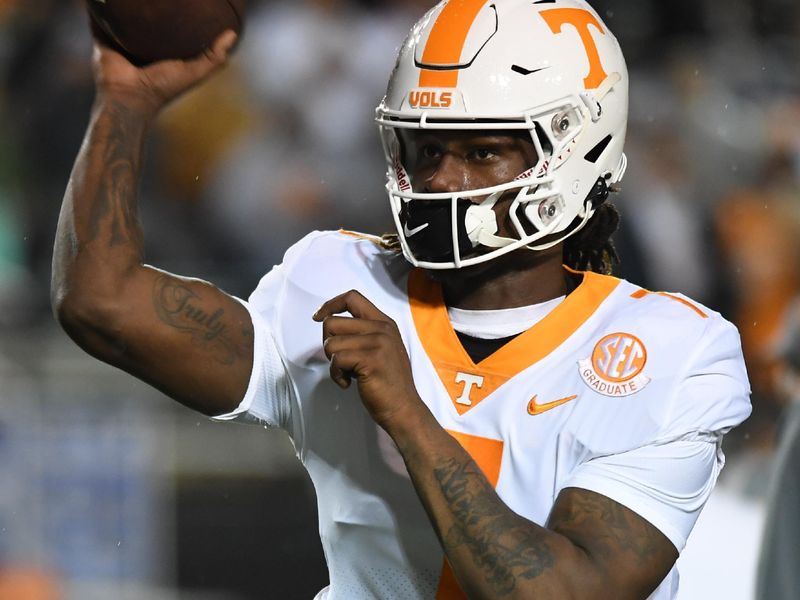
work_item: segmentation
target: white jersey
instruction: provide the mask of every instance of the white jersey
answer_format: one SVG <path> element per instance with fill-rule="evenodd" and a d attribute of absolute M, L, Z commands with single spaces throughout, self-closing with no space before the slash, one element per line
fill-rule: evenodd
<path fill-rule="evenodd" d="M 476 365 L 465 352 L 450 324 L 439 286 L 408 264 L 401 255 L 386 251 L 367 238 L 341 233 L 313 233 L 289 250 L 283 263 L 265 276 L 247 303 L 256 331 L 254 367 L 249 389 L 238 410 L 220 419 L 252 421 L 286 429 L 313 481 L 318 502 L 320 534 L 330 573 L 330 585 L 318 597 L 333 600 L 371 599 L 438 600 L 462 597 L 443 568 L 444 554 L 391 438 L 373 422 L 359 400 L 355 385 L 344 392 L 329 379 L 329 363 L 321 348 L 322 328 L 311 316 L 323 302 L 350 289 L 357 289 L 397 323 L 407 348 L 418 393 L 442 426 L 463 444 L 512 511 L 543 525 L 560 491 L 570 486 L 592 490 L 621 503 L 652 523 L 681 551 L 725 461 L 720 450 L 721 435 L 750 415 L 749 388 L 737 330 L 719 315 L 680 296 L 651 293 L 617 278 L 585 272 L 582 283 L 542 320 Z M 675 597 L 679 583 L 674 568 L 650 598 L 663 600 Z"/>

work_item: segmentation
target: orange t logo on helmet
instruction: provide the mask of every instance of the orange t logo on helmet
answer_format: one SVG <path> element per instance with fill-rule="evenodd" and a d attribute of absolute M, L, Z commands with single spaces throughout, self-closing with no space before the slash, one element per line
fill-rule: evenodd
<path fill-rule="evenodd" d="M 573 25 L 576 29 L 584 46 L 590 65 L 590 71 L 584 82 L 586 89 L 597 89 L 607 77 L 601 61 L 598 49 L 589 29 L 590 24 L 594 26 L 599 32 L 605 35 L 605 31 L 595 17 L 590 12 L 583 9 L 569 8 L 545 10 L 540 13 L 555 35 L 563 32 L 563 26 L 567 24 Z"/>

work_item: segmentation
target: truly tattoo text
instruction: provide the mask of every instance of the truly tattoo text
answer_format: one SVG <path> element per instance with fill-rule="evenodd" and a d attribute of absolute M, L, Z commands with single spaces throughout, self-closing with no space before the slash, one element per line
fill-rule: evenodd
<path fill-rule="evenodd" d="M 200 297 L 181 281 L 165 275 L 158 278 L 154 287 L 153 300 L 156 313 L 162 322 L 177 330 L 191 335 L 193 344 L 213 353 L 215 360 L 223 364 L 232 364 L 237 358 L 236 346 L 227 335 L 227 327 L 224 321 L 225 311 L 220 308 L 213 310 L 204 308 Z"/>

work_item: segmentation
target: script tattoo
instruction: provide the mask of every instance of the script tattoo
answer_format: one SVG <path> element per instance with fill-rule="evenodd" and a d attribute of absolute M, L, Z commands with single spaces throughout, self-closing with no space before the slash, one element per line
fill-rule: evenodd
<path fill-rule="evenodd" d="M 133 242 L 142 247 L 142 234 L 137 218 L 136 195 L 137 169 L 133 159 L 135 134 L 131 114 L 125 107 L 118 105 L 113 108 L 116 116 L 105 125 L 108 129 L 106 135 L 107 149 L 103 157 L 103 175 L 91 208 L 89 224 L 90 230 L 89 240 L 96 240 L 102 233 L 107 236 L 109 246 L 118 246 Z"/>
<path fill-rule="evenodd" d="M 233 364 L 237 357 L 236 347 L 226 334 L 226 325 L 223 320 L 226 312 L 221 308 L 211 311 L 203 308 L 201 298 L 180 280 L 167 276 L 161 276 L 156 281 L 153 294 L 153 302 L 157 315 L 162 322 L 177 330 L 191 335 L 193 345 L 212 353 L 215 360 L 225 365 Z"/>
<path fill-rule="evenodd" d="M 453 513 L 456 523 L 442 536 L 445 547 L 454 548 L 464 545 L 468 547 L 477 566 L 483 570 L 487 581 L 498 595 L 510 594 L 515 588 L 518 578 L 532 579 L 539 576 L 554 565 L 553 553 L 548 544 L 531 533 L 529 528 L 520 523 L 520 519 L 503 505 L 489 483 L 472 460 L 462 463 L 455 459 L 450 459 L 434 470 L 434 475 Z"/>

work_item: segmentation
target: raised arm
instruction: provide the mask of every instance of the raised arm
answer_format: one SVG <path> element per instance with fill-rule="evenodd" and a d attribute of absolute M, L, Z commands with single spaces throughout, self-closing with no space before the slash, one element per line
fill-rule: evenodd
<path fill-rule="evenodd" d="M 239 302 L 206 282 L 175 276 L 143 264 L 143 237 L 137 210 L 138 184 L 148 129 L 162 107 L 222 67 L 235 40 L 233 32 L 225 32 L 205 55 L 191 61 L 166 61 L 139 69 L 111 50 L 97 44 L 94 56 L 96 96 L 89 125 L 63 200 L 54 249 L 51 298 L 55 315 L 68 334 L 87 352 L 146 381 L 187 406 L 207 414 L 220 414 L 234 409 L 246 390 L 252 366 L 253 330 L 249 314 Z"/>

